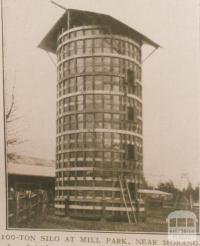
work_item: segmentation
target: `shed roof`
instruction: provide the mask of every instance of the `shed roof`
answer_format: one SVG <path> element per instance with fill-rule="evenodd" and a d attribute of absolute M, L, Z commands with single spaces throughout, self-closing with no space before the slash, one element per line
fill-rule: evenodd
<path fill-rule="evenodd" d="M 70 17 L 70 26 L 96 25 L 98 25 L 109 26 L 112 31 L 113 34 L 116 34 L 126 36 L 133 38 L 137 40 L 142 44 L 146 43 L 158 49 L 159 45 L 147 37 L 124 23 L 114 18 L 109 15 L 98 13 L 93 12 L 74 9 L 67 9 L 57 22 L 47 34 L 41 42 L 40 41 L 39 47 L 47 51 L 54 53 L 56 52 L 57 40 L 58 35 L 62 28 L 66 28 L 67 24 L 68 16 L 69 13 Z"/>
<path fill-rule="evenodd" d="M 170 196 L 173 194 L 165 192 L 159 190 L 147 189 L 139 189 L 138 192 L 142 194 L 148 194 L 157 195 L 166 196 Z"/>
<path fill-rule="evenodd" d="M 13 155 L 8 155 L 7 162 L 7 170 L 8 174 L 17 175 L 33 176 L 48 177 L 55 177 L 55 161 L 49 160 L 40 159 L 40 158 L 24 156 L 20 155 L 12 154 Z"/>

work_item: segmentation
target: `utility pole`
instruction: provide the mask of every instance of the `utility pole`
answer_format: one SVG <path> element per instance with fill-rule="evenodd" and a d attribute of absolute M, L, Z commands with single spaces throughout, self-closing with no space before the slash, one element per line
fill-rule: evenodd
<path fill-rule="evenodd" d="M 180 181 L 179 185 L 179 189 L 181 193 L 182 192 L 183 186 L 183 181 L 185 180 L 189 186 L 190 182 L 190 179 L 189 181 L 188 173 L 183 173 L 182 172 Z M 179 198 L 180 200 L 181 198 L 179 195 L 179 193 L 176 197 L 175 203 L 174 206 L 176 209 L 179 202 Z M 193 205 L 191 193 L 189 195 L 189 206 L 191 210 L 193 206 Z"/>

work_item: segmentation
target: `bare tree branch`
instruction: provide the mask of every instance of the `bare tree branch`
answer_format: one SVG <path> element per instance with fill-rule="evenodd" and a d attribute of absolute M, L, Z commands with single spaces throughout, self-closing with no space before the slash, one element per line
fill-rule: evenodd
<path fill-rule="evenodd" d="M 16 144 L 17 142 L 17 138 L 12 138 L 7 140 L 7 144 Z"/>
<path fill-rule="evenodd" d="M 12 119 L 8 119 L 7 122 L 8 123 L 10 123 L 17 120 L 22 119 L 22 116 L 18 116 L 20 117 L 16 117 Z"/>
<path fill-rule="evenodd" d="M 8 109 L 6 114 L 5 114 L 7 126 L 7 144 L 9 147 L 9 151 L 11 146 L 11 148 L 22 143 L 24 143 L 24 140 L 21 139 L 22 137 L 20 133 L 21 131 L 21 129 L 16 129 L 18 128 L 16 124 L 13 125 L 13 123 L 17 121 L 23 117 L 24 116 L 16 116 L 16 100 L 14 91 L 15 87 L 16 86 L 13 86 L 12 91 L 11 99 L 11 103 Z"/>
<path fill-rule="evenodd" d="M 7 113 L 6 114 L 6 120 L 8 123 L 8 120 L 11 115 L 13 111 L 14 103 L 14 86 L 13 88 L 12 95 L 12 99 L 10 107 Z"/>

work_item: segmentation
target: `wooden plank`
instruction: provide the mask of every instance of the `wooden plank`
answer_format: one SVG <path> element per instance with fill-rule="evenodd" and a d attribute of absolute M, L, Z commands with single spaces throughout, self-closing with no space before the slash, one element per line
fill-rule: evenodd
<path fill-rule="evenodd" d="M 94 187 L 90 186 L 92 187 L 88 186 L 68 186 L 60 187 L 60 186 L 55 188 L 58 190 L 78 190 L 87 191 L 85 190 L 92 191 L 90 190 L 94 191 L 92 190 L 101 191 L 120 191 L 120 188 L 116 187 Z"/>

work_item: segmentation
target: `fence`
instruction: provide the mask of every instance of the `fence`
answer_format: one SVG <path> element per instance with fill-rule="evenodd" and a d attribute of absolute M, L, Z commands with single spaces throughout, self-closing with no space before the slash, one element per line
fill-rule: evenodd
<path fill-rule="evenodd" d="M 9 226 L 19 225 L 23 223 L 26 223 L 37 216 L 44 216 L 46 213 L 48 204 L 48 199 L 47 192 L 43 190 L 41 190 L 35 193 L 31 191 L 19 192 L 20 191 L 14 192 L 9 192 L 8 197 L 8 220 Z"/>

